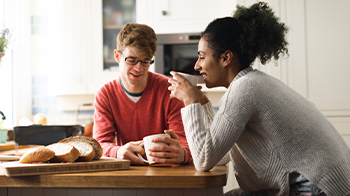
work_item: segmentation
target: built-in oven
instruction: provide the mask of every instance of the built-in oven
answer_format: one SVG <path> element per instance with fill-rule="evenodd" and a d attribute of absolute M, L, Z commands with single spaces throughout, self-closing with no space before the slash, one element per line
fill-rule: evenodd
<path fill-rule="evenodd" d="M 198 57 L 198 45 L 200 38 L 200 33 L 179 33 L 177 34 L 157 34 L 157 49 L 155 59 L 155 72 L 170 76 L 170 71 L 174 71 L 187 73 L 197 75 L 199 79 L 199 83 L 204 83 L 203 78 L 198 71 L 193 70 Z"/>

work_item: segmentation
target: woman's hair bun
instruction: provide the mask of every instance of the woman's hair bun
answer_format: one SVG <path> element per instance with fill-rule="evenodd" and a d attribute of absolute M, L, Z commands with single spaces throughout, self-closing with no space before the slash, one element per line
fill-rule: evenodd
<path fill-rule="evenodd" d="M 237 9 L 233 14 L 233 18 L 236 18 L 239 24 L 241 31 L 239 41 L 239 43 L 242 54 L 246 54 L 252 59 L 259 58 L 262 64 L 266 64 L 273 56 L 276 61 L 280 55 L 284 56 L 286 53 L 288 56 L 288 51 L 287 47 L 288 43 L 285 39 L 285 36 L 288 30 L 284 23 L 280 22 L 278 17 L 274 14 L 273 10 L 269 7 L 267 3 L 263 2 L 259 2 L 246 9 L 246 7 L 237 5 Z"/>

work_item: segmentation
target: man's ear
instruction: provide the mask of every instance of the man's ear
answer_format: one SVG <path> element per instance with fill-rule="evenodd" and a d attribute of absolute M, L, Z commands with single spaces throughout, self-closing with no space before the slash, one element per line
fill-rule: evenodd
<path fill-rule="evenodd" d="M 116 62 L 119 63 L 120 63 L 120 56 L 121 56 L 119 51 L 115 49 L 114 52 L 114 57 Z"/>

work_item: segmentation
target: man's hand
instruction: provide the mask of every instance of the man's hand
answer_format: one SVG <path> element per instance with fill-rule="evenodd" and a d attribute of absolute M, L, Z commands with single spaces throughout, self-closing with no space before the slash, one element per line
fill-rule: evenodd
<path fill-rule="evenodd" d="M 130 160 L 130 164 L 133 165 L 148 165 L 142 161 L 135 153 L 140 153 L 141 155 L 145 154 L 145 152 L 143 148 L 139 146 L 143 141 L 137 141 L 135 142 L 131 142 L 127 143 L 119 148 L 117 151 L 117 158 L 122 159 Z"/>
<path fill-rule="evenodd" d="M 150 155 L 154 157 L 153 160 L 154 161 L 158 163 L 179 164 L 184 162 L 185 158 L 185 153 L 179 142 L 179 139 L 175 132 L 171 130 L 166 130 L 164 131 L 167 135 L 168 133 L 171 137 L 172 138 L 162 137 L 155 138 L 150 142 L 161 142 L 170 144 L 167 146 L 162 146 L 164 145 L 158 146 L 149 147 Z"/>

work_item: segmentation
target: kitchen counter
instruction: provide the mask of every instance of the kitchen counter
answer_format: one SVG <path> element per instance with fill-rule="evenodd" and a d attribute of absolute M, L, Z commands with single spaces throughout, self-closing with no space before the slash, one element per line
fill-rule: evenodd
<path fill-rule="evenodd" d="M 131 166 L 129 170 L 125 170 L 97 172 L 61 174 L 15 177 L 10 177 L 0 174 L 0 195 L 16 196 L 41 195 L 50 195 L 61 191 L 60 195 L 66 196 L 71 195 L 77 196 L 82 195 L 112 195 L 165 195 L 169 196 L 173 195 L 223 195 L 223 188 L 226 184 L 227 176 L 227 166 L 216 166 L 209 172 L 202 172 L 196 171 L 194 165 L 174 165 L 172 166 Z"/>

